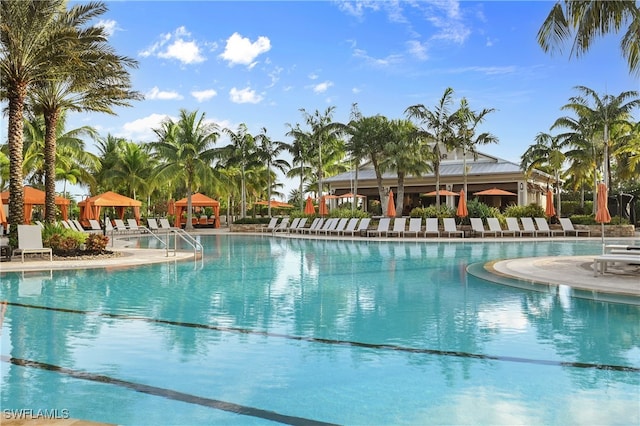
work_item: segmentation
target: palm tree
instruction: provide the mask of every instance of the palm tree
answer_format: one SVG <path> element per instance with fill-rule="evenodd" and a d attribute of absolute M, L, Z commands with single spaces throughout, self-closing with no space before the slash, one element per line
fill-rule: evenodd
<path fill-rule="evenodd" d="M 391 138 L 387 142 L 385 146 L 386 158 L 382 161 L 384 169 L 394 169 L 397 174 L 397 207 L 396 214 L 398 217 L 402 216 L 404 207 L 404 181 L 407 174 L 418 176 L 422 173 L 431 170 L 429 162 L 425 161 L 425 155 L 428 155 L 428 151 L 424 150 L 415 125 L 410 120 L 393 120 L 390 122 Z"/>
<path fill-rule="evenodd" d="M 271 204 L 270 204 L 272 188 L 271 177 L 271 172 L 272 166 L 284 173 L 290 166 L 286 160 L 280 159 L 278 157 L 286 148 L 286 144 L 280 141 L 274 141 L 267 136 L 267 129 L 263 127 L 260 134 L 255 137 L 259 144 L 258 149 L 258 155 L 267 165 L 268 180 L 267 189 L 267 200 L 269 200 L 268 209 L 268 216 L 271 217 Z"/>
<path fill-rule="evenodd" d="M 241 123 L 235 132 L 227 128 L 222 131 L 229 137 L 231 142 L 218 150 L 218 156 L 223 159 L 225 166 L 236 165 L 240 166 L 241 176 L 241 218 L 246 218 L 246 173 L 248 168 L 261 164 L 258 160 L 256 149 L 255 138 L 248 131 L 246 124 Z"/>
<path fill-rule="evenodd" d="M 217 153 L 213 146 L 219 136 L 217 124 L 205 122 L 205 112 L 198 117 L 198 111 L 189 112 L 181 108 L 177 123 L 167 117 L 159 129 L 154 129 L 159 141 L 149 143 L 161 163 L 158 167 L 158 175 L 162 178 L 173 181 L 180 181 L 184 183 L 187 191 L 187 220 L 185 229 L 189 230 L 193 229 L 192 220 L 192 193 L 195 186 L 205 184 L 213 178 L 212 163 L 217 157 Z"/>
<path fill-rule="evenodd" d="M 9 221 L 11 225 L 10 233 L 14 236 L 17 231 L 17 225 L 24 222 L 24 204 L 22 168 L 23 164 L 23 129 L 24 107 L 28 91 L 37 82 L 43 81 L 52 77 L 52 71 L 63 72 L 52 65 L 63 63 L 69 59 L 66 49 L 68 42 L 76 37 L 73 25 L 59 25 L 64 18 L 66 0 L 4 0 L 0 4 L 0 80 L 2 81 L 1 98 L 8 101 L 8 144 L 10 164 L 9 191 Z"/>
<path fill-rule="evenodd" d="M 436 180 L 436 204 L 439 208 L 440 202 L 439 192 L 440 190 L 440 166 L 443 155 L 442 149 L 444 148 L 445 152 L 450 151 L 458 147 L 459 142 L 455 135 L 455 130 L 456 114 L 450 113 L 449 109 L 452 103 L 453 89 L 447 88 L 433 111 L 429 110 L 422 104 L 415 105 L 408 107 L 405 111 L 408 117 L 417 119 L 426 127 L 418 129 L 418 133 L 420 137 L 431 141 L 433 168 Z"/>
<path fill-rule="evenodd" d="M 561 217 L 561 187 L 560 172 L 564 164 L 566 157 L 563 150 L 566 146 L 566 142 L 557 137 L 543 132 L 536 134 L 535 144 L 531 145 L 521 157 L 521 168 L 528 173 L 535 169 L 544 169 L 546 167 L 552 170 L 557 186 L 557 216 Z"/>
<path fill-rule="evenodd" d="M 96 27 L 80 32 L 76 45 L 77 52 L 69 52 L 78 60 L 68 61 L 74 65 L 67 75 L 57 78 L 53 75 L 51 79 L 35 84 L 27 99 L 31 110 L 44 116 L 46 127 L 44 154 L 45 158 L 45 222 L 55 222 L 55 200 L 56 134 L 57 123 L 64 111 L 90 111 L 114 114 L 112 106 L 130 106 L 127 100 L 143 98 L 139 93 L 129 90 L 130 86 L 129 76 L 124 67 L 137 65 L 134 60 L 114 55 L 106 42 L 107 37 L 102 27 Z M 75 6 L 69 13 L 80 13 Z M 91 13 L 93 17 L 101 13 Z"/>
<path fill-rule="evenodd" d="M 286 176 L 290 178 L 298 176 L 299 178 L 300 209 L 303 210 L 303 206 L 304 200 L 302 196 L 304 194 L 303 187 L 305 179 L 309 177 L 312 173 L 311 168 L 305 165 L 310 162 L 311 140 L 311 136 L 309 132 L 306 132 L 301 129 L 299 124 L 296 124 L 295 127 L 288 123 L 289 130 L 285 135 L 295 138 L 293 142 L 287 145 L 287 150 L 292 156 L 292 166 L 297 163 L 299 167 L 293 167 L 287 172 Z"/>
<path fill-rule="evenodd" d="M 150 192 L 155 180 L 152 178 L 156 165 L 145 148 L 133 142 L 128 142 L 124 144 L 124 148 L 119 154 L 119 160 L 113 167 L 106 171 L 105 176 L 116 185 L 122 188 L 126 188 L 126 193 L 134 199 L 141 193 L 146 195 Z"/>
<path fill-rule="evenodd" d="M 477 146 L 498 142 L 498 138 L 494 135 L 488 132 L 483 132 L 476 136 L 475 133 L 477 128 L 484 120 L 487 115 L 495 111 L 492 107 L 483 109 L 479 112 L 472 111 L 469 107 L 467 99 L 462 97 L 458 110 L 454 113 L 455 117 L 454 126 L 456 130 L 456 135 L 458 139 L 457 145 L 463 149 L 463 169 L 464 181 L 463 185 L 465 198 L 468 194 L 467 185 L 467 175 L 468 173 L 466 161 L 466 156 L 467 152 L 471 153 L 475 161 L 478 157 Z"/>
<path fill-rule="evenodd" d="M 611 179 L 611 164 L 610 153 L 615 143 L 610 137 L 610 130 L 613 126 L 620 125 L 631 125 L 629 120 L 631 111 L 640 105 L 639 91 L 625 91 L 616 96 L 606 94 L 602 96 L 590 88 L 583 86 L 575 86 L 580 94 L 569 99 L 569 103 L 562 107 L 563 110 L 572 110 L 581 118 L 587 120 L 593 128 L 594 132 L 601 132 L 604 143 L 603 148 L 603 173 L 604 183 L 609 187 Z"/>
<path fill-rule="evenodd" d="M 628 23 L 628 28 L 624 34 L 620 44 L 623 57 L 627 60 L 630 73 L 640 74 L 640 12 L 635 0 L 597 1 L 586 1 L 564 0 L 556 2 L 538 32 L 538 42 L 544 51 L 553 53 L 557 50 L 561 51 L 564 43 L 573 38 L 570 56 L 580 57 L 588 51 L 596 37 L 602 37 L 612 32 L 617 33 Z"/>
<path fill-rule="evenodd" d="M 84 137 L 96 138 L 97 134 L 96 130 L 88 125 L 66 131 L 65 126 L 66 122 L 65 115 L 61 114 L 56 126 L 55 137 L 57 141 L 57 148 L 55 154 L 56 180 L 65 180 L 65 188 L 67 179 L 73 183 L 93 183 L 94 178 L 90 170 L 95 168 L 98 162 L 98 158 L 85 150 Z M 34 117 L 30 115 L 25 121 L 24 131 L 23 174 L 31 184 L 43 187 L 46 173 L 45 154 L 45 142 L 47 130 L 42 116 Z"/>
<path fill-rule="evenodd" d="M 325 161 L 330 157 L 335 161 L 337 156 L 340 156 L 339 152 L 343 149 L 343 142 L 340 137 L 346 127 L 341 123 L 333 122 L 332 118 L 335 107 L 332 106 L 325 109 L 323 113 L 317 110 L 312 114 L 308 113 L 304 108 L 300 109 L 304 117 L 306 123 L 310 128 L 309 136 L 310 136 L 311 147 L 315 155 L 317 162 L 318 196 L 321 197 L 323 192 L 323 173 L 325 169 L 325 165 L 323 161 L 323 156 Z"/>

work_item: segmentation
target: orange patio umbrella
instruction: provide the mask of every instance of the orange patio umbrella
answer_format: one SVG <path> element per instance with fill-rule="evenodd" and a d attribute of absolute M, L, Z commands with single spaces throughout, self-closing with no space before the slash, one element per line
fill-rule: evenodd
<path fill-rule="evenodd" d="M 324 194 L 321 198 L 319 206 L 319 214 L 322 216 L 328 215 L 328 209 L 326 203 L 325 197 Z"/>
<path fill-rule="evenodd" d="M 474 193 L 474 195 L 481 195 L 500 196 L 517 196 L 517 194 L 511 192 L 496 188 L 491 188 L 493 189 L 490 189 Z"/>
<path fill-rule="evenodd" d="M 175 201 L 173 198 L 169 200 L 167 206 L 167 214 L 170 215 L 175 215 L 176 211 Z"/>
<path fill-rule="evenodd" d="M 2 201 L 2 198 L 0 198 L 0 226 L 6 226 L 7 222 L 7 218 L 5 213 Z M 1 235 L 1 231 L 0 233 Z"/>
<path fill-rule="evenodd" d="M 545 215 L 549 218 L 555 216 L 556 214 L 553 201 L 553 195 L 551 191 L 547 191 L 546 196 L 546 202 Z"/>
<path fill-rule="evenodd" d="M 444 189 L 439 191 L 439 195 L 442 196 L 457 196 L 460 194 Z M 431 191 L 431 192 L 420 194 L 422 196 L 437 196 L 437 195 L 436 191 Z"/>
<path fill-rule="evenodd" d="M 312 198 L 309 195 L 306 200 L 305 206 L 304 209 L 304 213 L 310 215 L 315 213 L 315 207 L 314 207 Z"/>
<path fill-rule="evenodd" d="M 604 223 L 608 223 L 612 220 L 608 208 L 608 203 L 607 188 L 604 183 L 599 183 L 597 187 L 597 210 L 595 218 L 596 222 L 601 223 L 601 232 L 603 247 L 603 253 L 604 251 Z"/>
<path fill-rule="evenodd" d="M 462 191 L 461 189 L 459 196 L 460 194 L 456 215 L 461 218 L 464 217 L 468 216 L 468 212 L 465 194 L 463 189 Z"/>
<path fill-rule="evenodd" d="M 394 199 L 394 195 L 392 190 L 390 190 L 388 198 L 387 212 L 387 216 L 390 217 L 394 217 L 396 216 L 396 212 Z"/>

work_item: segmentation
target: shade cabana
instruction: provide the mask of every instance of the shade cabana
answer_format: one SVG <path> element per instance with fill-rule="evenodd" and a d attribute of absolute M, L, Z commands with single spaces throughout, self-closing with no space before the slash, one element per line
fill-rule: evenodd
<path fill-rule="evenodd" d="M 196 193 L 191 195 L 191 203 L 192 207 L 212 207 L 213 209 L 215 219 L 214 222 L 214 228 L 220 228 L 219 211 L 219 203 L 218 201 L 200 193 Z M 175 202 L 176 214 L 176 226 L 181 222 L 181 218 L 183 211 L 185 211 L 187 207 L 187 199 L 186 197 L 182 199 Z"/>
<path fill-rule="evenodd" d="M 118 218 L 123 219 L 126 207 L 130 207 L 133 209 L 134 217 L 138 223 L 140 220 L 140 207 L 142 203 L 139 201 L 116 193 L 111 191 L 109 191 L 102 194 L 90 197 L 78 203 L 80 210 L 80 217 L 91 218 L 100 218 L 100 212 L 102 207 L 114 207 Z M 86 213 L 84 209 L 90 209 L 86 211 Z"/>
<path fill-rule="evenodd" d="M 45 205 L 45 200 L 46 196 L 45 192 L 30 186 L 24 186 L 24 194 L 23 198 L 24 208 L 24 218 L 25 224 L 30 224 L 32 215 L 33 205 Z M 68 207 L 71 201 L 65 197 L 55 196 L 55 203 L 60 209 L 63 221 L 68 219 Z M 9 191 L 0 193 L 0 197 L 3 204 L 9 204 Z"/>

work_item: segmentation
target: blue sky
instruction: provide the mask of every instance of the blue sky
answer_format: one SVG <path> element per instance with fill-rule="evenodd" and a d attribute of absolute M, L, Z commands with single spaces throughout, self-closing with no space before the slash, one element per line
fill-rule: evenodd
<path fill-rule="evenodd" d="M 165 116 L 177 117 L 179 109 L 198 110 L 223 127 L 234 129 L 242 122 L 255 134 L 264 126 L 273 139 L 289 142 L 286 124 L 304 123 L 300 107 L 310 112 L 335 106 L 334 120 L 347 122 L 352 103 L 357 102 L 363 115 L 382 114 L 390 118 L 403 118 L 406 107 L 420 103 L 432 108 L 448 86 L 454 88 L 456 106 L 462 96 L 467 98 L 472 109 L 495 108 L 481 129 L 495 134 L 501 143 L 480 148 L 483 152 L 517 162 L 539 131 L 547 131 L 556 118 L 567 114 L 560 109 L 576 91 L 572 87 L 582 84 L 602 94 L 640 89 L 639 79 L 630 76 L 619 50 L 619 37 L 600 38 L 585 57 L 569 59 L 568 54 L 551 56 L 543 52 L 536 42 L 536 33 L 554 3 L 549 1 L 465 1 L 443 0 L 402 2 L 380 1 L 344 2 L 336 1 L 225 2 L 213 1 L 110 1 L 102 22 L 111 32 L 110 42 L 119 53 L 139 60 L 139 68 L 131 70 L 134 89 L 144 94 L 146 99 L 117 110 L 118 116 L 98 114 L 71 115 L 68 128 L 91 124 L 105 137 L 108 133 L 140 142 L 154 140 L 153 130 Z"/>

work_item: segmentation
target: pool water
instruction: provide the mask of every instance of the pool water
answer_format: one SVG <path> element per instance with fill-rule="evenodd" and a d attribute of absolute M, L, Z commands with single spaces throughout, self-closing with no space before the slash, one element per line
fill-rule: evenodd
<path fill-rule="evenodd" d="M 495 284 L 467 274 L 467 267 L 478 262 L 511 257 L 597 254 L 601 244 L 587 241 L 487 242 L 409 242 L 339 241 L 220 235 L 200 237 L 206 251 L 204 261 L 171 263 L 130 268 L 3 274 L 0 289 L 3 313 L 0 355 L 0 400 L 4 418 L 13 410 L 43 410 L 82 419 L 129 425 L 174 424 L 468 424 L 640 424 L 640 306 L 574 297 L 566 287 L 540 287 L 540 292 Z"/>

